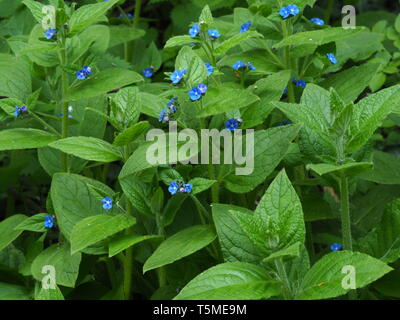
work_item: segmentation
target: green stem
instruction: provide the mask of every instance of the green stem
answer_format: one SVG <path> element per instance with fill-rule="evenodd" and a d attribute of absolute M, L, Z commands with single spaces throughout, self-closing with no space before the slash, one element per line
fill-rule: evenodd
<path fill-rule="evenodd" d="M 125 300 L 129 300 L 130 298 L 132 287 L 132 279 L 133 257 L 133 245 L 125 250 L 125 255 L 123 260 L 124 274 L 123 289 Z M 126 201 L 126 214 L 131 215 L 132 215 L 132 206 L 129 200 L 127 198 Z M 127 231 L 128 234 L 131 234 L 133 230 L 129 229 Z"/>
<path fill-rule="evenodd" d="M 348 179 L 345 175 L 343 175 L 340 178 L 340 193 L 341 211 L 342 233 L 343 241 L 343 245 L 344 249 L 352 251 L 352 246 L 351 225 L 349 203 Z"/>
<path fill-rule="evenodd" d="M 292 295 L 290 283 L 286 272 L 285 266 L 283 262 L 282 258 L 279 258 L 274 261 L 278 274 L 279 278 L 282 283 L 282 294 L 285 300 L 289 300 L 292 299 Z"/>
<path fill-rule="evenodd" d="M 328 24 L 330 23 L 330 21 L 333 9 L 334 1 L 335 0 L 327 0 L 327 5 L 324 18 L 325 19 L 325 23 Z"/>
<path fill-rule="evenodd" d="M 45 127 L 44 128 L 49 130 L 59 137 L 61 137 L 61 134 L 53 127 L 43 120 L 37 115 L 34 112 L 30 111 L 29 110 L 29 114 L 36 120 L 41 124 Z"/>
<path fill-rule="evenodd" d="M 135 30 L 138 26 L 140 21 L 140 17 L 142 4 L 142 0 L 136 0 L 135 3 L 134 15 L 133 22 L 133 27 Z M 132 62 L 133 56 L 133 52 L 136 47 L 136 43 L 134 40 L 127 43 L 126 44 L 126 61 L 130 63 Z"/>
<path fill-rule="evenodd" d="M 286 46 L 284 50 L 284 55 L 286 67 L 287 70 L 292 70 L 291 60 L 290 53 L 290 46 Z M 295 103 L 295 98 L 294 89 L 292 81 L 290 81 L 288 87 L 288 94 L 289 102 L 291 103 Z M 286 38 L 290 35 L 288 26 L 288 22 L 286 20 L 282 21 L 282 29 L 284 38 Z"/>
<path fill-rule="evenodd" d="M 165 232 L 163 224 L 163 218 L 160 212 L 157 212 L 156 215 L 156 222 L 158 231 L 158 235 L 163 236 L 161 237 L 165 238 Z M 159 281 L 159 287 L 162 287 L 166 285 L 167 283 L 167 278 L 166 271 L 165 267 L 161 267 L 157 269 L 157 270 Z"/>
<path fill-rule="evenodd" d="M 69 129 L 68 124 L 68 101 L 66 100 L 68 91 L 68 76 L 65 70 L 61 68 L 61 76 L 62 98 L 62 127 L 61 138 L 67 138 Z M 61 42 L 62 44 L 62 48 L 59 55 L 61 67 L 66 66 L 67 64 L 67 57 L 66 52 L 65 41 L 63 36 Z M 68 163 L 68 155 L 65 153 L 61 153 L 61 167 L 64 172 L 69 172 Z"/>

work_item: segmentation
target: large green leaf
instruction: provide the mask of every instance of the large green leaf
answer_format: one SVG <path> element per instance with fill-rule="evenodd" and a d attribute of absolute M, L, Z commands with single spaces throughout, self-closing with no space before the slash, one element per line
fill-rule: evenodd
<path fill-rule="evenodd" d="M 249 32 L 245 32 L 236 34 L 224 41 L 219 45 L 215 48 L 215 54 L 217 55 L 221 55 L 225 54 L 228 50 L 238 45 L 242 42 L 250 38 L 256 38 L 261 37 L 263 36 L 259 33 L 255 31 L 247 31 Z"/>
<path fill-rule="evenodd" d="M 71 154 L 80 158 L 87 160 L 103 162 L 111 162 L 119 160 L 122 158 L 121 154 L 118 148 L 114 146 L 103 140 L 91 137 L 68 137 L 70 138 L 61 139 L 56 141 L 49 144 L 50 147 L 55 148 L 69 154 Z"/>
<path fill-rule="evenodd" d="M 400 158 L 397 157 L 388 153 L 383 152 L 379 151 L 375 151 L 373 155 L 373 170 L 367 172 L 360 175 L 360 178 L 369 181 L 375 182 L 381 184 L 390 184 L 388 185 L 396 184 L 400 184 Z"/>
<path fill-rule="evenodd" d="M 75 34 L 83 30 L 87 27 L 97 22 L 102 19 L 108 10 L 118 3 L 119 0 L 108 0 L 110 1 L 105 1 L 98 3 L 85 5 L 76 10 L 73 14 L 69 22 L 69 30 L 71 35 Z"/>
<path fill-rule="evenodd" d="M 25 287 L 13 284 L 6 283 L 4 282 L 0 282 L 0 300 L 29 300 L 31 299 L 31 295 L 29 294 L 29 290 Z"/>
<path fill-rule="evenodd" d="M 161 241 L 162 237 L 163 236 L 153 235 L 141 235 L 130 234 L 126 235 L 122 235 L 111 240 L 109 244 L 109 257 L 115 256 L 116 255 L 126 249 L 137 244 L 147 240 L 160 239 Z"/>
<path fill-rule="evenodd" d="M 265 269 L 253 264 L 238 262 L 231 262 L 217 265 L 207 270 L 196 277 L 188 283 L 173 300 L 248 300 L 265 299 L 280 294 L 280 285 L 269 277 Z"/>
<path fill-rule="evenodd" d="M 23 221 L 27 219 L 27 216 L 20 214 L 16 214 L 0 222 L 0 250 L 4 249 L 6 247 L 18 237 L 23 231 L 24 230 L 15 230 L 16 225 L 17 226 Z"/>
<path fill-rule="evenodd" d="M 333 252 L 324 256 L 316 263 L 311 268 L 304 277 L 301 290 L 297 298 L 303 300 L 325 299 L 340 296 L 345 294 L 352 289 L 343 289 L 342 282 L 347 273 L 341 273 L 344 266 L 352 266 L 355 271 L 355 282 L 356 288 L 361 288 L 378 279 L 393 269 L 381 261 L 363 253 L 346 251 L 339 252 Z"/>
<path fill-rule="evenodd" d="M 16 230 L 20 230 L 24 231 L 24 230 L 36 232 L 44 232 L 46 231 L 46 227 L 44 226 L 45 216 L 48 214 L 44 213 L 40 213 L 42 214 L 36 214 L 24 220 L 13 229 Z"/>
<path fill-rule="evenodd" d="M 103 214 L 85 218 L 77 223 L 72 229 L 70 241 L 71 241 L 71 252 L 74 253 L 80 251 L 93 244 L 95 244 L 135 224 L 136 220 L 135 218 L 126 214 L 113 215 Z"/>
<path fill-rule="evenodd" d="M 208 75 L 207 70 L 203 61 L 189 46 L 184 46 L 180 51 L 176 59 L 175 66 L 175 70 L 181 70 L 185 69 L 187 72 L 185 78 L 188 82 L 190 86 L 196 86 L 200 83 L 204 82 L 207 78 Z"/>
<path fill-rule="evenodd" d="M 17 128 L 15 129 L 9 129 L 0 131 L 0 150 L 8 150 L 23 149 L 38 148 L 46 146 L 58 138 L 55 135 L 42 130 L 26 128 Z"/>
<path fill-rule="evenodd" d="M 67 100 L 74 101 L 93 97 L 98 96 L 112 90 L 118 89 L 133 83 L 139 82 L 143 80 L 142 76 L 135 72 L 129 70 L 117 68 L 111 68 L 99 72 L 88 79 L 83 81 L 79 86 L 75 87 L 69 91 L 67 96 Z"/>
<path fill-rule="evenodd" d="M 32 276 L 40 282 L 47 273 L 42 273 L 44 266 L 53 266 L 55 270 L 55 280 L 56 284 L 68 287 L 74 287 L 78 276 L 81 259 L 81 253 L 76 253 L 71 255 L 69 243 L 60 244 L 55 244 L 42 251 L 35 259 L 32 264 L 31 268 Z"/>
<path fill-rule="evenodd" d="M 116 123 L 118 125 L 117 128 L 121 131 L 136 123 L 139 117 L 140 113 L 140 109 L 141 101 L 138 88 L 136 87 L 128 87 L 118 91 L 116 94 L 111 96 L 111 109 L 110 116 Z"/>
<path fill-rule="evenodd" d="M 166 239 L 155 251 L 148 259 L 143 266 L 143 272 L 145 272 L 171 263 L 189 255 L 207 246 L 217 237 L 211 226 L 202 225 L 200 226 L 194 226 L 183 230 Z"/>
<path fill-rule="evenodd" d="M 311 164 L 307 165 L 307 169 L 311 169 L 321 176 L 327 174 L 333 174 L 338 176 L 342 174 L 349 176 L 355 176 L 359 174 L 369 170 L 372 168 L 373 164 L 368 162 L 356 162 L 352 163 L 348 163 L 341 165 L 334 165 L 325 163 L 315 164 Z"/>
<path fill-rule="evenodd" d="M 119 180 L 123 191 L 126 196 L 134 207 L 140 212 L 147 215 L 152 215 L 152 212 L 150 204 L 151 194 L 151 189 L 149 185 L 144 182 L 139 178 L 133 176 L 126 178 Z"/>
<path fill-rule="evenodd" d="M 146 121 L 142 121 L 133 125 L 117 135 L 114 139 L 113 145 L 117 146 L 124 146 L 132 142 L 140 136 L 148 129 L 149 125 L 150 124 Z"/>

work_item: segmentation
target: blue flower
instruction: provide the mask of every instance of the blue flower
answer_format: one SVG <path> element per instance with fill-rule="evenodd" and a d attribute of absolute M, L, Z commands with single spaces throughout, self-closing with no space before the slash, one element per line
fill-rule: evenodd
<path fill-rule="evenodd" d="M 84 66 L 82 70 L 85 71 L 85 72 L 87 76 L 91 74 L 92 68 L 88 66 Z"/>
<path fill-rule="evenodd" d="M 214 68 L 210 63 L 206 62 L 204 63 L 207 69 L 208 75 L 211 75 L 213 72 Z"/>
<path fill-rule="evenodd" d="M 242 68 L 246 67 L 246 64 L 242 61 L 237 61 L 236 63 L 232 65 L 232 68 L 236 70 L 240 70 L 238 69 Z"/>
<path fill-rule="evenodd" d="M 102 199 L 103 207 L 102 205 L 103 209 L 108 210 L 112 209 L 113 203 L 113 201 L 111 197 L 107 196 Z"/>
<path fill-rule="evenodd" d="M 325 24 L 324 20 L 323 20 L 319 18 L 314 18 L 310 19 L 310 22 L 314 24 L 319 26 L 323 26 Z"/>
<path fill-rule="evenodd" d="M 126 13 L 126 15 L 129 19 L 133 19 L 134 17 L 135 16 L 131 13 Z M 118 16 L 118 18 L 123 18 L 124 16 L 121 12 Z"/>
<path fill-rule="evenodd" d="M 49 29 L 45 31 L 45 35 L 47 40 L 49 40 L 53 38 L 57 33 L 58 31 L 54 29 L 50 28 Z"/>
<path fill-rule="evenodd" d="M 247 66 L 249 69 L 250 70 L 255 70 L 256 68 L 250 63 L 252 62 L 248 62 L 247 65 Z"/>
<path fill-rule="evenodd" d="M 174 97 L 170 99 L 167 103 L 168 104 L 166 104 L 169 109 L 173 112 L 175 112 L 177 108 L 175 104 L 175 101 L 178 99 Z"/>
<path fill-rule="evenodd" d="M 233 118 L 228 120 L 225 123 L 225 128 L 231 131 L 233 131 L 237 129 L 239 125 L 239 121 L 236 119 Z"/>
<path fill-rule="evenodd" d="M 334 243 L 330 246 L 330 250 L 334 252 L 339 251 L 340 251 L 344 248 L 343 247 L 340 243 Z"/>
<path fill-rule="evenodd" d="M 290 13 L 288 9 L 286 8 L 288 7 L 284 7 L 282 8 L 281 8 L 279 12 L 280 16 L 284 19 L 288 18 L 290 15 Z"/>
<path fill-rule="evenodd" d="M 202 93 L 198 87 L 193 87 L 188 93 L 191 100 L 194 101 L 198 100 L 202 97 Z"/>
<path fill-rule="evenodd" d="M 218 30 L 214 29 L 210 29 L 207 31 L 209 35 L 211 40 L 214 40 L 220 37 L 220 34 Z"/>
<path fill-rule="evenodd" d="M 171 182 L 168 188 L 168 190 L 172 195 L 176 194 L 179 188 L 179 186 L 177 182 L 176 181 L 172 181 L 174 182 Z"/>
<path fill-rule="evenodd" d="M 28 108 L 26 105 L 24 105 L 20 107 L 19 106 L 15 106 L 14 116 L 17 117 L 22 113 L 27 112 Z"/>
<path fill-rule="evenodd" d="M 189 35 L 193 38 L 194 38 L 199 34 L 200 30 L 200 28 L 198 24 L 194 24 L 189 30 Z"/>
<path fill-rule="evenodd" d="M 198 88 L 202 94 L 205 94 L 208 88 L 204 83 L 200 83 L 198 86 Z"/>
<path fill-rule="evenodd" d="M 76 78 L 79 80 L 83 80 L 87 78 L 87 74 L 85 70 L 81 69 L 82 70 L 78 70 L 76 74 Z"/>
<path fill-rule="evenodd" d="M 337 62 L 337 60 L 334 54 L 332 53 L 328 53 L 327 56 L 328 60 L 333 64 L 336 64 Z"/>
<path fill-rule="evenodd" d="M 286 8 L 290 14 L 290 15 L 295 16 L 298 14 L 299 14 L 300 11 L 297 5 L 291 4 L 292 5 L 288 5 Z"/>
<path fill-rule="evenodd" d="M 300 80 L 300 79 L 296 81 L 295 84 L 295 85 L 299 87 L 304 88 L 306 87 L 306 82 L 304 80 Z"/>
<path fill-rule="evenodd" d="M 183 184 L 183 187 L 184 191 L 182 192 L 189 193 L 190 193 L 192 189 L 193 185 L 191 184 Z"/>
<path fill-rule="evenodd" d="M 166 110 L 165 108 L 161 110 L 158 120 L 160 121 L 158 122 L 167 121 L 169 120 L 169 118 L 167 114 L 167 108 Z"/>
<path fill-rule="evenodd" d="M 154 72 L 153 73 L 153 68 L 149 67 L 151 68 L 147 68 L 143 69 L 142 73 L 146 78 L 150 78 L 152 77 Z"/>
<path fill-rule="evenodd" d="M 242 33 L 248 31 L 251 26 L 252 26 L 252 22 L 250 21 L 247 22 L 241 25 L 241 28 L 240 33 Z"/>
<path fill-rule="evenodd" d="M 283 92 L 284 95 L 288 93 L 288 87 L 286 87 Z"/>
<path fill-rule="evenodd" d="M 277 126 L 283 126 L 292 124 L 292 122 L 288 120 L 285 120 L 281 123 L 277 124 Z"/>
<path fill-rule="evenodd" d="M 175 70 L 170 76 L 170 80 L 175 84 L 179 83 L 181 79 L 182 79 L 184 74 L 186 74 L 186 70 L 184 69 L 182 70 Z"/>
<path fill-rule="evenodd" d="M 54 224 L 54 218 L 52 216 L 46 215 L 44 218 L 44 223 L 42 224 L 46 227 L 44 228 L 52 228 Z"/>

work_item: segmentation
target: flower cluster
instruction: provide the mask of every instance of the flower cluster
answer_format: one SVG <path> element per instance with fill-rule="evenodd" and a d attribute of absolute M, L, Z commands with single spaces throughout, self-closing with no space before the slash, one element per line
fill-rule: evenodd
<path fill-rule="evenodd" d="M 193 185 L 191 184 L 185 184 L 181 181 L 175 181 L 171 182 L 168 188 L 168 191 L 173 195 L 177 193 L 178 191 L 181 193 L 190 193 L 192 190 Z"/>
<path fill-rule="evenodd" d="M 170 76 L 170 80 L 171 80 L 173 84 L 175 84 L 179 83 L 185 74 L 187 73 L 186 69 L 182 69 L 184 70 L 175 70 Z"/>
<path fill-rule="evenodd" d="M 147 78 L 151 78 L 152 77 L 154 73 L 154 69 L 151 67 L 149 67 L 142 70 L 142 72 L 143 76 Z"/>
<path fill-rule="evenodd" d="M 88 66 L 84 66 L 82 69 L 78 70 L 76 74 L 76 78 L 79 80 L 83 80 L 85 79 L 91 74 L 92 68 Z"/>
<path fill-rule="evenodd" d="M 108 210 L 112 209 L 113 205 L 113 201 L 111 197 L 107 196 L 102 199 L 102 202 L 103 206 L 102 204 L 103 209 Z"/>
<path fill-rule="evenodd" d="M 293 76 L 291 79 L 291 81 L 298 87 L 305 88 L 307 84 L 306 83 L 305 81 L 300 79 L 296 80 Z"/>
<path fill-rule="evenodd" d="M 337 60 L 334 54 L 332 53 L 328 53 L 327 56 L 328 60 L 333 64 L 336 64 L 337 62 Z"/>
<path fill-rule="evenodd" d="M 168 107 L 161 110 L 159 118 L 159 122 L 168 122 L 170 119 L 172 114 L 176 112 L 177 108 L 177 106 L 176 102 L 177 98 L 175 97 L 174 97 L 170 99 L 166 105 Z"/>
<path fill-rule="evenodd" d="M 314 18 L 310 19 L 310 22 L 314 24 L 319 26 L 323 26 L 325 24 L 324 20 L 323 20 L 319 18 Z"/>
<path fill-rule="evenodd" d="M 243 121 L 243 120 L 239 118 L 235 119 L 236 118 L 231 118 L 225 122 L 225 128 L 231 131 L 232 131 L 236 130 Z"/>
<path fill-rule="evenodd" d="M 45 36 L 47 40 L 51 40 L 58 32 L 58 31 L 52 28 L 50 28 L 45 31 Z"/>
<path fill-rule="evenodd" d="M 21 115 L 23 113 L 27 112 L 28 108 L 26 105 L 24 105 L 20 107 L 19 106 L 15 106 L 14 116 L 17 117 Z"/>
<path fill-rule="evenodd" d="M 43 224 L 45 228 L 49 228 L 49 229 L 53 227 L 54 225 L 54 217 L 52 216 L 47 215 L 44 217 L 44 221 Z"/>
<path fill-rule="evenodd" d="M 256 69 L 249 61 L 246 65 L 246 63 L 242 61 L 237 61 L 236 63 L 232 65 L 232 67 L 233 69 L 238 70 L 244 68 L 248 68 L 250 70 L 254 70 Z"/>
<path fill-rule="evenodd" d="M 243 33 L 249 30 L 249 29 L 252 25 L 252 22 L 250 21 L 247 22 L 241 25 L 240 33 Z"/>
<path fill-rule="evenodd" d="M 330 246 L 330 250 L 334 252 L 339 251 L 341 251 L 343 248 L 342 244 L 338 243 L 334 243 Z"/>
<path fill-rule="evenodd" d="M 201 99 L 201 98 L 206 92 L 208 88 L 204 83 L 200 83 L 197 87 L 193 87 L 188 93 L 189 96 L 192 101 L 195 101 Z"/>
<path fill-rule="evenodd" d="M 279 13 L 282 18 L 285 19 L 289 17 L 290 15 L 295 16 L 298 14 L 299 14 L 300 11 L 297 5 L 291 4 L 287 6 L 280 9 Z"/>
<path fill-rule="evenodd" d="M 213 73 L 214 69 L 214 68 L 210 63 L 206 62 L 204 63 L 205 65 L 209 76 L 210 75 Z"/>
<path fill-rule="evenodd" d="M 218 30 L 214 29 L 211 30 L 210 28 L 207 32 L 208 32 L 208 36 L 209 35 L 211 40 L 215 40 L 220 37 L 220 34 Z"/>

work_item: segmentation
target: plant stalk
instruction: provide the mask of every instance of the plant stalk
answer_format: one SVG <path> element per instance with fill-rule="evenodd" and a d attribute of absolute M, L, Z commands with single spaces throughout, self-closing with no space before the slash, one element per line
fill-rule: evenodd
<path fill-rule="evenodd" d="M 352 242 L 351 227 L 351 223 L 349 205 L 348 177 L 342 175 L 340 178 L 340 192 L 341 212 L 342 232 L 343 244 L 344 250 L 348 250 L 352 251 Z"/>

